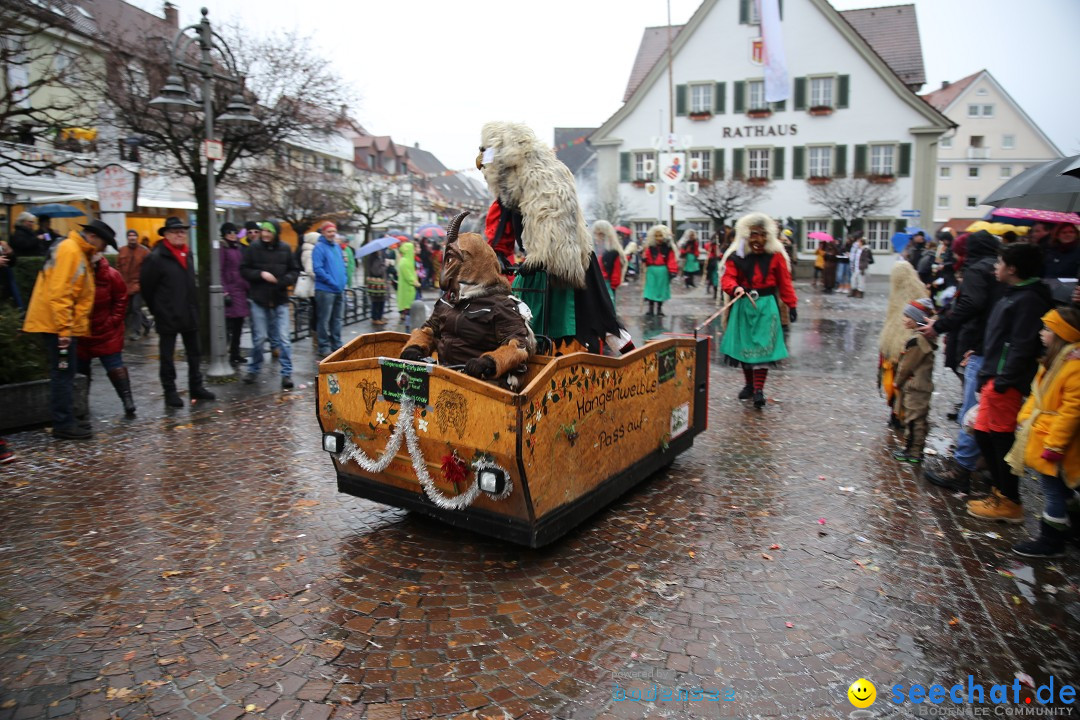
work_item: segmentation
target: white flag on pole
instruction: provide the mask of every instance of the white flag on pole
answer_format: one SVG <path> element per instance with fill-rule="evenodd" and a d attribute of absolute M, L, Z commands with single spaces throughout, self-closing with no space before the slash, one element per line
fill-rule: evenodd
<path fill-rule="evenodd" d="M 779 5 L 779 0 L 754 0 L 759 3 L 759 9 L 765 56 L 765 101 L 770 102 L 779 102 L 789 98 L 791 90 L 783 41 Z"/>

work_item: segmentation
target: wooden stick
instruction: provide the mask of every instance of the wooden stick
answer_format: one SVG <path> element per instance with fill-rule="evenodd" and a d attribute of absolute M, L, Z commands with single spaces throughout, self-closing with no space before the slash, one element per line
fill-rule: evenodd
<path fill-rule="evenodd" d="M 695 328 L 695 330 L 699 331 L 725 312 L 727 310 L 736 302 L 741 298 L 748 297 L 744 294 L 729 301 Z"/>

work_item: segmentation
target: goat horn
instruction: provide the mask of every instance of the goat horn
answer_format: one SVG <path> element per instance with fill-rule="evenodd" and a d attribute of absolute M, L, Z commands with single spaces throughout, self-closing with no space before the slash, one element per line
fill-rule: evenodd
<path fill-rule="evenodd" d="M 470 214 L 470 211 L 465 210 L 453 218 L 447 227 L 447 235 L 446 244 L 449 245 L 457 241 L 460 226 L 466 216 Z"/>

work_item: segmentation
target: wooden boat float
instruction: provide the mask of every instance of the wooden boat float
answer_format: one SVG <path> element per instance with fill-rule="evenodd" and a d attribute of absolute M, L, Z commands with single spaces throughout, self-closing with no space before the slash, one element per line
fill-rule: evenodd
<path fill-rule="evenodd" d="M 653 341 L 618 359 L 582 352 L 555 357 L 532 357 L 521 392 L 513 392 L 439 365 L 397 359 L 408 336 L 391 331 L 361 335 L 325 359 L 319 366 L 318 409 L 324 449 L 332 454 L 340 492 L 423 513 L 460 527 L 536 548 L 554 541 L 651 474 L 670 465 L 706 427 L 708 388 L 708 338 L 674 337 Z"/>

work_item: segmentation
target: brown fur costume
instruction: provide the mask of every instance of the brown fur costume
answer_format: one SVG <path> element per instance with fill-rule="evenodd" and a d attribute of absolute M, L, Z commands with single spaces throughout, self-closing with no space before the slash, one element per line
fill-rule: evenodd
<path fill-rule="evenodd" d="M 449 226 L 444 254 L 442 286 L 445 292 L 437 302 L 431 318 L 422 326 L 413 331 L 401 354 L 402 359 L 418 360 L 437 349 L 440 362 L 447 365 L 464 364 L 464 371 L 471 376 L 495 380 L 504 379 L 508 388 L 517 389 L 519 378 L 515 373 L 536 350 L 536 341 L 521 303 L 512 295 L 508 283 L 501 273 L 498 257 L 482 235 L 471 233 L 457 234 L 466 212 L 456 217 Z"/>

